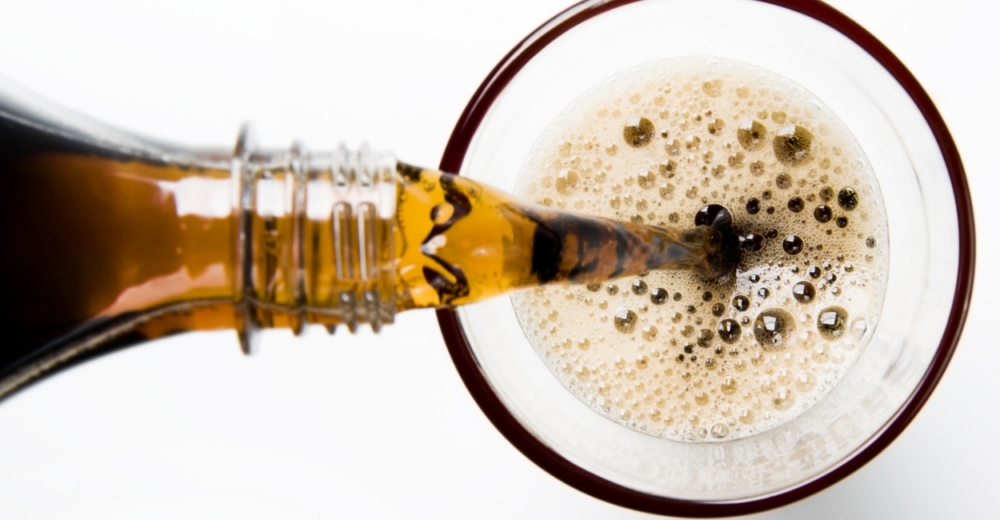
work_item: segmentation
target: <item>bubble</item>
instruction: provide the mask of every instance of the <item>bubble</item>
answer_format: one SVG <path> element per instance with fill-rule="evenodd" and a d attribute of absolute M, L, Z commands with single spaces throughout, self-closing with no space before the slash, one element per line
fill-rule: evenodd
<path fill-rule="evenodd" d="M 745 155 L 741 152 L 736 152 L 728 157 L 727 161 L 730 167 L 736 169 L 743 168 L 744 164 Z"/>
<path fill-rule="evenodd" d="M 617 294 L 618 294 L 619 290 L 618 286 L 614 284 L 609 284 L 606 289 L 608 294 L 613 296 Z"/>
<path fill-rule="evenodd" d="M 809 282 L 805 281 L 801 281 L 793 285 L 792 289 L 793 297 L 800 303 L 809 303 L 815 298 L 816 292 L 815 287 Z"/>
<path fill-rule="evenodd" d="M 636 313 L 630 310 L 622 308 L 617 311 L 614 318 L 614 324 L 617 330 L 622 333 L 629 333 L 633 332 L 638 321 L 638 317 Z"/>
<path fill-rule="evenodd" d="M 857 192 L 852 188 L 846 187 L 841 189 L 837 198 L 839 206 L 847 211 L 853 211 L 857 206 L 859 201 Z"/>
<path fill-rule="evenodd" d="M 804 393 L 815 387 L 816 383 L 816 378 L 811 372 L 803 371 L 797 374 L 795 378 L 795 385 L 797 390 Z"/>
<path fill-rule="evenodd" d="M 668 160 L 667 164 L 659 164 L 659 174 L 667 178 L 672 178 L 677 170 L 677 162 L 673 160 Z"/>
<path fill-rule="evenodd" d="M 711 330 L 707 329 L 701 329 L 698 334 L 696 341 L 699 346 L 703 348 L 709 347 L 715 335 Z"/>
<path fill-rule="evenodd" d="M 868 322 L 862 317 L 860 317 L 855 319 L 852 323 L 850 332 L 852 337 L 856 340 L 860 340 L 864 335 L 868 328 Z"/>
<path fill-rule="evenodd" d="M 669 292 L 662 288 L 655 288 L 650 294 L 650 298 L 651 302 L 657 305 L 661 305 L 668 300 Z"/>
<path fill-rule="evenodd" d="M 832 211 L 827 205 L 821 205 L 816 207 L 814 211 L 814 218 L 819 222 L 824 223 L 829 222 L 832 218 Z"/>
<path fill-rule="evenodd" d="M 775 229 L 770 229 L 765 233 L 765 237 L 769 239 L 772 239 L 777 238 L 778 234 L 777 230 Z"/>
<path fill-rule="evenodd" d="M 757 176 L 761 175 L 765 172 L 765 167 L 763 162 L 758 160 L 759 161 L 753 161 L 750 165 L 750 171 L 752 175 Z"/>
<path fill-rule="evenodd" d="M 789 389 L 785 387 L 781 387 L 772 395 L 772 402 L 775 408 L 779 410 L 787 410 L 794 404 L 795 398 L 794 393 Z"/>
<path fill-rule="evenodd" d="M 816 279 L 820 277 L 822 273 L 822 270 L 817 266 L 813 266 L 808 269 L 807 273 L 811 278 Z"/>
<path fill-rule="evenodd" d="M 702 300 L 707 302 L 712 300 L 713 296 L 713 294 L 709 291 L 704 291 L 702 295 Z"/>
<path fill-rule="evenodd" d="M 739 311 L 743 312 L 749 309 L 750 303 L 749 299 L 745 296 L 739 295 L 733 298 L 732 303 L 733 307 Z"/>
<path fill-rule="evenodd" d="M 751 424 L 754 420 L 754 414 L 752 410 L 748 409 L 743 409 L 739 412 L 738 417 L 739 421 L 744 424 Z"/>
<path fill-rule="evenodd" d="M 754 151 L 763 147 L 767 140 L 767 129 L 765 125 L 759 121 L 755 120 L 747 119 L 738 126 L 737 131 L 737 139 L 740 145 L 747 151 Z"/>
<path fill-rule="evenodd" d="M 819 195 L 820 199 L 824 202 L 828 202 L 834 197 L 834 192 L 832 188 L 828 186 L 825 186 L 819 191 Z"/>
<path fill-rule="evenodd" d="M 719 97 L 722 93 L 723 81 L 720 79 L 713 79 L 702 83 L 702 89 L 704 93 L 708 96 L 713 97 Z"/>
<path fill-rule="evenodd" d="M 785 238 L 782 244 L 782 246 L 785 252 L 790 255 L 796 255 L 802 251 L 803 247 L 803 241 L 798 236 L 794 235 L 790 235 Z"/>
<path fill-rule="evenodd" d="M 846 325 L 848 314 L 846 310 L 837 306 L 832 306 L 826 308 L 819 313 L 817 319 L 817 327 L 821 335 L 828 340 L 832 340 L 837 339 L 843 335 Z"/>
<path fill-rule="evenodd" d="M 776 186 L 780 189 L 786 189 L 790 188 L 792 184 L 792 180 L 791 176 L 787 173 L 782 173 L 776 176 L 775 181 Z"/>
<path fill-rule="evenodd" d="M 648 189 L 654 186 L 656 181 L 656 174 L 650 171 L 649 172 L 641 173 L 636 177 L 637 184 L 644 189 Z"/>
<path fill-rule="evenodd" d="M 729 428 L 724 424 L 718 423 L 713 425 L 710 431 L 711 436 L 716 439 L 722 439 L 728 436 L 729 432 Z"/>
<path fill-rule="evenodd" d="M 725 310 L 725 305 L 721 303 L 717 303 L 713 305 L 711 312 L 712 312 L 713 316 L 720 317 L 724 314 Z"/>
<path fill-rule="evenodd" d="M 761 250 L 765 244 L 765 239 L 762 235 L 751 233 L 741 238 L 740 245 L 743 250 L 753 252 Z"/>
<path fill-rule="evenodd" d="M 868 236 L 870 237 L 867 237 L 865 242 L 867 247 L 870 248 L 874 248 L 876 245 L 876 241 L 874 237 Z"/>
<path fill-rule="evenodd" d="M 633 147 L 637 148 L 642 147 L 650 143 L 655 134 L 655 129 L 653 123 L 648 119 L 644 117 L 634 117 L 627 121 L 623 131 L 623 137 L 626 143 Z"/>
<path fill-rule="evenodd" d="M 786 310 L 778 308 L 770 308 L 761 312 L 754 321 L 754 334 L 757 341 L 765 351 L 776 351 L 784 349 L 792 338 L 795 328 L 794 319 Z"/>
<path fill-rule="evenodd" d="M 632 292 L 636 295 L 642 295 L 646 293 L 648 289 L 648 285 L 644 281 L 640 280 L 634 280 L 631 287 Z"/>
<path fill-rule="evenodd" d="M 595 292 L 599 291 L 602 285 L 600 283 L 596 283 L 594 284 L 589 284 L 586 286 L 587 290 L 591 292 Z"/>
<path fill-rule="evenodd" d="M 794 197 L 789 200 L 787 205 L 788 209 L 794 213 L 798 213 L 802 211 L 805 207 L 805 203 L 803 199 L 799 197 Z"/>
<path fill-rule="evenodd" d="M 836 282 L 837 278 L 836 274 L 832 273 L 829 273 L 826 277 L 826 281 L 831 284 L 835 282 Z"/>
<path fill-rule="evenodd" d="M 708 130 L 710 134 L 715 135 L 720 134 L 725 125 L 724 120 L 716 118 L 714 121 L 708 124 Z"/>
<path fill-rule="evenodd" d="M 746 206 L 746 210 L 748 214 L 753 215 L 757 214 L 761 208 L 761 203 L 759 199 L 755 198 L 752 198 L 747 201 Z"/>
<path fill-rule="evenodd" d="M 732 215 L 730 211 L 723 206 L 716 204 L 712 204 L 703 207 L 696 213 L 694 221 L 696 226 L 708 226 L 722 230 L 729 229 L 732 224 Z"/>
<path fill-rule="evenodd" d="M 568 194 L 576 188 L 579 182 L 579 176 L 574 170 L 562 170 L 556 177 L 556 190 L 561 194 Z"/>
<path fill-rule="evenodd" d="M 658 333 L 658 329 L 654 326 L 647 326 L 643 328 L 642 335 L 643 339 L 647 341 L 651 341 L 656 338 Z"/>
<path fill-rule="evenodd" d="M 635 366 L 640 369 L 644 369 L 648 368 L 649 360 L 648 356 L 644 355 L 641 355 L 636 358 L 635 362 Z"/>
<path fill-rule="evenodd" d="M 813 134 L 807 129 L 798 125 L 789 125 L 782 128 L 777 132 L 773 144 L 774 155 L 779 162 L 788 166 L 797 166 L 803 164 L 812 158 L 812 150 L 814 138 Z"/>
<path fill-rule="evenodd" d="M 757 294 L 761 299 L 765 299 L 770 296 L 770 292 L 766 287 L 762 287 L 757 292 Z"/>
<path fill-rule="evenodd" d="M 742 330 L 741 326 L 734 319 L 723 319 L 719 324 L 717 329 L 719 337 L 722 341 L 728 344 L 732 344 L 739 340 Z"/>

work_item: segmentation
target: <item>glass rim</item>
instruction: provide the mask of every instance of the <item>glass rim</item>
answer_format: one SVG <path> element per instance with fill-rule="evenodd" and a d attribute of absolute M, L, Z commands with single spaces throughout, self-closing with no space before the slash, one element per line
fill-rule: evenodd
<path fill-rule="evenodd" d="M 588 495 L 623 507 L 655 514 L 695 517 L 710 517 L 744 515 L 780 507 L 817 493 L 851 474 L 878 455 L 902 433 L 926 402 L 942 377 L 954 353 L 967 317 L 973 286 L 975 259 L 974 220 L 968 183 L 956 145 L 940 113 L 916 78 L 890 50 L 868 31 L 842 13 L 819 0 L 746 0 L 769 4 L 796 12 L 824 24 L 845 36 L 874 58 L 902 87 L 923 116 L 937 143 L 950 178 L 955 198 L 959 247 L 957 276 L 950 314 L 939 345 L 921 381 L 909 398 L 884 427 L 841 464 L 814 478 L 781 492 L 747 500 L 724 502 L 703 502 L 675 499 L 636 491 L 598 476 L 570 462 L 527 430 L 504 405 L 480 369 L 455 311 L 450 309 L 437 309 L 437 318 L 450 355 L 463 382 L 477 404 L 498 431 L 526 457 L 554 477 Z M 583 0 L 551 18 L 517 44 L 492 70 L 471 98 L 460 117 L 447 144 L 440 163 L 441 171 L 458 172 L 472 139 L 492 105 L 508 84 L 531 59 L 562 34 L 597 15 L 642 0 Z"/>

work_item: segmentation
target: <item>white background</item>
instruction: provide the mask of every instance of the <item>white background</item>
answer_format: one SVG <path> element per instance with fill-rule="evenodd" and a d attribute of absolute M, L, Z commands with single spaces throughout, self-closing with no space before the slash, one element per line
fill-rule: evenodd
<path fill-rule="evenodd" d="M 447 355 L 432 312 L 403 313 L 381 336 L 312 335 L 295 340 L 285 331 L 267 334 L 262 355 L 244 359 L 232 332 L 186 335 L 130 349 L 71 370 L 0 404 L 0 518 L 106 519 L 165 518 L 636 518 L 644 515 L 599 502 L 564 485 L 533 465 L 495 431 L 468 395 Z M 55 101 L 119 127 L 182 144 L 230 146 L 241 121 L 255 120 L 265 144 L 281 147 L 300 137 L 314 150 L 365 140 L 412 163 L 436 166 L 452 128 L 467 100 L 495 63 L 527 33 L 566 6 L 569 0 L 297 2 L 98 2 L 0 2 L 0 73 Z M 979 275 L 970 318 L 960 348 L 936 393 L 908 430 L 882 455 L 853 476 L 821 494 L 758 518 L 994 518 L 998 517 L 1000 356 L 995 323 L 1000 304 L 1000 281 L 992 271 L 999 245 L 996 233 L 987 232 L 991 191 L 997 190 L 1000 59 L 996 3 L 973 0 L 923 1 L 837 0 L 831 3 L 872 31 L 907 64 L 931 94 L 959 144 L 979 211 Z"/>

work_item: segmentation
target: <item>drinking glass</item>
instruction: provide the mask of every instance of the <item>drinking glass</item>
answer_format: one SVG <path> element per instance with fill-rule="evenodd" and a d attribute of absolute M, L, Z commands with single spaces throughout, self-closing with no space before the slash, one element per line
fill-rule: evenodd
<path fill-rule="evenodd" d="M 822 490 L 864 465 L 901 433 L 933 391 L 954 352 L 968 309 L 974 264 L 974 230 L 968 187 L 954 142 L 928 95 L 901 62 L 871 34 L 832 8 L 815 0 L 692 0 L 592 1 L 571 7 L 529 35 L 498 64 L 469 103 L 453 133 L 440 166 L 509 191 L 534 142 L 556 115 L 587 89 L 615 73 L 645 62 L 701 54 L 745 62 L 780 74 L 805 87 L 830 107 L 854 134 L 871 163 L 882 188 L 889 229 L 889 276 L 882 313 L 865 334 L 870 340 L 854 366 L 827 396 L 792 421 L 752 436 L 723 443 L 677 442 L 645 435 L 605 419 L 568 392 L 545 367 L 520 330 L 509 297 L 437 313 L 452 357 L 469 391 L 495 426 L 525 455 L 554 476 L 585 493 L 630 508 L 662 514 L 698 516 L 745 514 L 780 506 Z"/>

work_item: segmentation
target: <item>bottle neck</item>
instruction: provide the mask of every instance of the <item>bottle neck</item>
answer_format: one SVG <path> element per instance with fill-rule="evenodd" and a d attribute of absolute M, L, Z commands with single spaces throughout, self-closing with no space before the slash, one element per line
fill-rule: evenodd
<path fill-rule="evenodd" d="M 283 152 L 259 151 L 249 130 L 244 131 L 234 154 L 193 153 L 79 125 L 63 125 L 28 116 L 8 116 L 0 109 L 0 172 L 6 187 L 0 194 L 5 221 L 31 223 L 13 228 L 9 243 L 13 252 L 0 258 L 2 271 L 13 274 L 0 328 L 9 344 L 0 350 L 0 399 L 44 375 L 98 353 L 177 332 L 235 327 L 247 354 L 255 351 L 261 328 L 285 327 L 299 333 L 306 324 L 345 325 L 351 332 L 364 322 L 376 329 L 393 321 L 396 311 L 472 303 L 516 289 L 554 282 L 590 283 L 660 268 L 700 268 L 718 248 L 709 235 L 612 222 L 526 203 L 468 179 L 399 164 L 390 156 L 365 150 L 311 153 L 298 146 Z"/>
<path fill-rule="evenodd" d="M 298 335 L 306 324 L 323 324 L 331 332 L 341 323 L 353 333 L 361 323 L 369 323 L 376 332 L 384 324 L 393 322 L 396 311 L 395 222 L 397 192 L 396 161 L 390 154 L 372 152 L 365 147 L 353 152 L 343 147 L 331 153 L 312 153 L 297 145 L 286 151 L 268 154 L 257 149 L 251 128 L 243 128 L 232 162 L 232 185 L 234 189 L 234 258 L 235 272 L 233 293 L 236 304 L 236 327 L 245 353 L 256 352 L 260 328 L 288 326 Z"/>
<path fill-rule="evenodd" d="M 8 242 L 11 251 L 0 260 L 0 269 L 11 274 L 0 327 L 6 342 L 0 352 L 0 399 L 49 373 L 105 351 L 183 331 L 238 328 L 245 351 L 252 352 L 261 327 L 289 327 L 298 333 L 307 322 L 356 329 L 359 323 L 369 323 L 376 329 L 392 321 L 396 311 L 393 260 L 396 192 L 395 162 L 391 157 L 366 152 L 309 153 L 300 148 L 271 154 L 255 149 L 249 132 L 242 137 L 236 154 L 191 152 L 148 143 L 111 132 L 92 132 L 31 117 L 9 116 L 0 102 L 0 178 L 4 179 L 0 208 L 5 221 L 17 223 Z"/>

